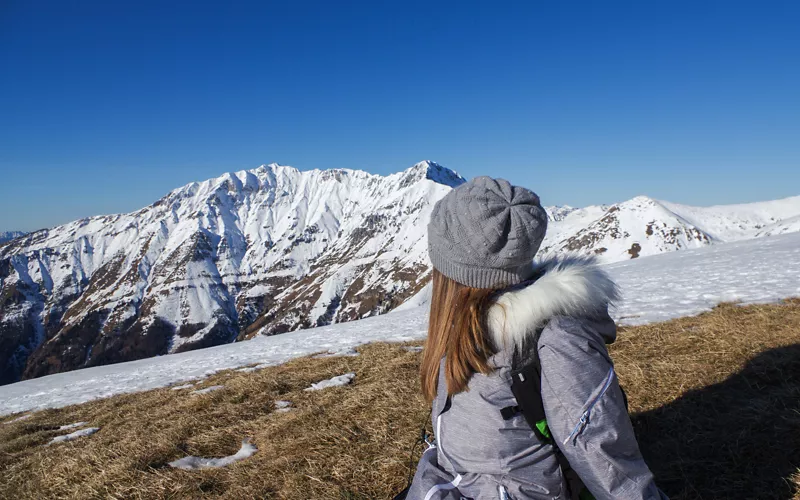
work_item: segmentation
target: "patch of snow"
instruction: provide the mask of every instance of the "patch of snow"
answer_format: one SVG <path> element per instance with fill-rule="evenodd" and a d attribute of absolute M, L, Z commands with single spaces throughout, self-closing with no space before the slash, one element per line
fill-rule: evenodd
<path fill-rule="evenodd" d="M 292 410 L 292 403 L 289 401 L 281 400 L 277 400 L 274 404 L 275 408 L 275 412 L 282 413 L 287 412 Z"/>
<path fill-rule="evenodd" d="M 71 441 L 83 437 L 89 436 L 95 433 L 101 429 L 94 427 L 79 430 L 72 433 L 61 436 L 58 436 L 52 439 L 46 446 L 48 446 L 59 443 L 64 442 Z"/>
<path fill-rule="evenodd" d="M 225 387 L 222 385 L 213 385 L 215 386 L 210 386 L 206 388 L 197 390 L 191 392 L 191 394 L 196 394 L 201 395 L 223 389 Z"/>
<path fill-rule="evenodd" d="M 67 430 L 85 426 L 89 422 L 78 422 L 76 423 L 60 426 L 58 430 Z"/>
<path fill-rule="evenodd" d="M 241 368 L 236 369 L 235 371 L 239 372 L 243 372 L 247 373 L 252 372 L 263 369 L 268 367 L 275 366 L 271 363 L 263 363 L 255 366 L 252 366 Z"/>
<path fill-rule="evenodd" d="M 186 470 L 193 470 L 209 468 L 220 468 L 245 459 L 256 453 L 257 449 L 249 440 L 245 439 L 242 443 L 241 447 L 236 454 L 219 458 L 209 458 L 193 456 L 188 456 L 169 463 L 170 467 Z"/>
<path fill-rule="evenodd" d="M 420 352 L 422 352 L 423 348 L 423 346 L 403 346 L 403 348 L 407 351 L 415 353 Z"/>
<path fill-rule="evenodd" d="M 252 297 L 260 297 L 269 294 L 272 290 L 273 287 L 262 285 L 255 285 L 248 289 L 244 294 L 244 296 L 249 298 Z"/>
<path fill-rule="evenodd" d="M 312 385 L 304 390 L 307 391 L 315 391 L 322 390 L 327 388 L 344 386 L 349 384 L 353 381 L 355 377 L 355 373 L 349 373 L 334 377 L 330 379 L 324 380 L 316 383 L 312 383 Z"/>
<path fill-rule="evenodd" d="M 33 415 L 32 413 L 30 414 L 23 415 L 7 422 L 5 422 L 5 425 L 26 420 L 32 417 Z"/>
<path fill-rule="evenodd" d="M 417 293 L 402 304 L 388 313 L 390 314 L 420 307 L 428 307 L 430 303 L 432 292 L 432 284 L 429 282 Z"/>
<path fill-rule="evenodd" d="M 175 391 L 179 390 L 186 389 L 193 387 L 195 385 L 192 383 L 188 383 L 190 384 L 185 384 L 172 387 L 171 386 L 171 390 Z"/>
<path fill-rule="evenodd" d="M 354 348 L 350 347 L 337 351 L 330 351 L 313 356 L 313 358 L 319 358 L 342 357 L 352 357 L 359 356 L 359 354 Z"/>

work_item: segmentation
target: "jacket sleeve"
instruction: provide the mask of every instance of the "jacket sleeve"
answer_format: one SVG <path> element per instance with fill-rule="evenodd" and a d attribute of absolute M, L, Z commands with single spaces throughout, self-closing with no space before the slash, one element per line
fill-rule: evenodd
<path fill-rule="evenodd" d="M 572 467 L 596 499 L 664 499 L 668 498 L 656 486 L 653 477 L 640 452 L 617 379 L 613 364 L 602 337 L 588 322 L 574 318 L 553 318 L 540 335 L 539 345 L 542 379 L 542 396 L 547 421 L 556 444 L 562 451 Z"/>

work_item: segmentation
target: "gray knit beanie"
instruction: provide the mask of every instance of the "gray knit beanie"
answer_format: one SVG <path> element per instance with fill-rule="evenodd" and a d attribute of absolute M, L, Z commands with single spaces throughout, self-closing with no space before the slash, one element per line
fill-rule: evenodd
<path fill-rule="evenodd" d="M 506 180 L 480 176 L 455 188 L 435 204 L 428 227 L 428 250 L 433 267 L 446 276 L 466 286 L 477 288 L 497 288 L 515 284 L 530 278 L 532 273 L 532 261 L 544 238 L 547 226 L 547 215 L 535 193 L 523 187 L 513 186 Z"/>

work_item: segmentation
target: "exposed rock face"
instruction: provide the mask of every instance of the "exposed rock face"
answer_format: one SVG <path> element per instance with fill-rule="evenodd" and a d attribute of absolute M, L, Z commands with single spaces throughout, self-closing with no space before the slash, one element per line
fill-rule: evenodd
<path fill-rule="evenodd" d="M 431 162 L 423 162 L 403 172 L 384 177 L 353 170 L 302 171 L 273 164 L 178 188 L 152 205 L 130 214 L 93 217 L 0 243 L 0 384 L 78 368 L 216 345 L 261 334 L 275 334 L 306 327 L 356 319 L 389 311 L 420 290 L 428 278 L 425 229 L 434 202 L 464 180 L 453 172 Z"/>

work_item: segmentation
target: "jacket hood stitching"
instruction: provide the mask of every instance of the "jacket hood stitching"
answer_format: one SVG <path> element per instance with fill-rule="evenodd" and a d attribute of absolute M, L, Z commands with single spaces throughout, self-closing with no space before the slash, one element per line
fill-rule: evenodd
<path fill-rule="evenodd" d="M 605 310 L 619 300 L 620 294 L 617 286 L 604 270 L 599 269 L 596 259 L 589 257 L 568 256 L 552 258 L 538 263 L 534 267 L 537 278 L 509 288 L 501 292 L 493 305 L 489 308 L 487 321 L 489 333 L 495 345 L 499 348 L 513 345 L 521 346 L 526 338 L 552 318 L 558 316 L 590 316 Z"/>

